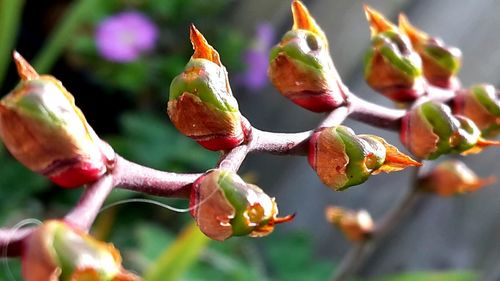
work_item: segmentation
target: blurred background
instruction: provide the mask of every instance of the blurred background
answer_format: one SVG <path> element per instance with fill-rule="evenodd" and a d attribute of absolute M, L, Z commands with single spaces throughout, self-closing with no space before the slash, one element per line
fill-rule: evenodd
<path fill-rule="evenodd" d="M 163 170 L 183 172 L 201 172 L 214 166 L 219 154 L 205 150 L 175 130 L 165 112 L 170 80 L 182 71 L 192 52 L 188 36 L 188 25 L 193 22 L 218 51 L 229 73 L 234 95 L 238 99 L 241 111 L 256 128 L 270 131 L 297 132 L 315 127 L 323 117 L 295 106 L 278 93 L 266 79 L 267 52 L 291 26 L 290 0 L 74 0 L 34 1 L 0 0 L 0 87 L 2 96 L 7 94 L 18 82 L 10 56 L 11 49 L 16 49 L 42 73 L 50 73 L 60 79 L 73 95 L 92 127 L 124 157 L 144 165 Z M 243 164 L 240 174 L 276 197 L 281 214 L 297 213 L 294 222 L 277 227 L 272 235 L 261 239 L 233 238 L 223 243 L 190 241 L 205 239 L 183 229 L 192 222 L 189 214 L 174 212 L 151 204 L 130 203 L 109 208 L 101 213 L 92 231 L 100 239 L 112 242 L 121 250 L 126 267 L 140 274 L 162 271 L 162 280 L 280 280 L 301 281 L 328 280 L 349 247 L 349 243 L 324 220 L 324 207 L 331 204 L 357 209 L 366 209 L 378 219 L 407 191 L 410 171 L 372 177 L 367 183 L 341 192 L 334 192 L 323 186 L 304 158 L 252 154 Z M 405 220 L 386 238 L 360 271 L 361 280 L 500 280 L 500 185 L 496 184 L 474 193 L 450 198 L 425 197 Z M 367 100 L 388 106 L 392 104 L 366 86 L 362 76 L 362 57 L 369 43 L 369 32 L 362 7 L 365 2 L 395 21 L 399 12 L 405 12 L 413 24 L 461 49 L 464 56 L 461 78 L 464 86 L 479 82 L 488 82 L 498 86 L 500 81 L 500 2 L 492 0 L 464 1 L 443 0 L 343 1 L 312 0 L 304 2 L 328 36 L 334 61 L 345 83 L 356 93 Z M 0 226 L 13 226 L 27 218 L 45 219 L 64 215 L 78 200 L 81 190 L 61 190 L 19 164 L 0 145 Z M 481 176 L 500 175 L 500 149 L 489 149 L 481 154 L 467 157 L 465 162 Z M 187 208 L 187 201 L 152 197 L 116 189 L 105 204 L 132 198 L 152 199 L 180 208 Z M 396 134 L 349 120 L 345 123 L 357 132 L 378 134 L 403 150 Z M 0 263 L 0 281 L 21 280 L 18 260 Z M 177 245 L 181 252 L 175 252 L 171 245 Z M 178 237 L 189 237 L 187 243 Z"/>

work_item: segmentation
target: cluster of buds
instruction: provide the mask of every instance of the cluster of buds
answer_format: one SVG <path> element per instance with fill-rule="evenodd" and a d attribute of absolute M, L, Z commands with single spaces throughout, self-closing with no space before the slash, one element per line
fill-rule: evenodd
<path fill-rule="evenodd" d="M 429 83 L 435 86 L 448 89 L 457 89 L 460 85 L 456 75 L 460 69 L 462 54 L 459 48 L 448 46 L 439 38 L 433 37 L 411 25 L 406 16 L 401 14 L 399 18 L 399 29 L 408 36 L 412 44 L 413 48 L 421 57 L 423 65 L 423 72 L 424 76 Z"/>
<path fill-rule="evenodd" d="M 371 46 L 365 55 L 364 76 L 369 86 L 394 101 L 399 102 L 412 102 L 425 93 L 425 83 L 422 73 L 422 61 L 418 53 L 413 50 L 411 42 L 407 36 L 396 26 L 386 19 L 378 12 L 365 5 L 365 13 L 370 26 L 371 34 Z"/>
<path fill-rule="evenodd" d="M 500 132 L 500 94 L 493 85 L 485 84 L 478 84 L 466 89 L 459 91 L 453 102 L 453 113 L 465 116 L 471 119 L 478 127 L 481 131 L 483 136 L 492 136 Z"/>
<path fill-rule="evenodd" d="M 24 242 L 22 258 L 22 275 L 26 281 L 82 281 L 86 280 L 91 281 L 97 280 L 102 281 L 139 281 L 141 278 L 124 270 L 121 265 L 121 258 L 119 253 L 112 245 L 97 240 L 85 233 L 61 221 L 51 220 L 44 223 L 35 230 Z"/>
<path fill-rule="evenodd" d="M 450 108 L 444 104 L 428 101 L 415 106 L 403 117 L 400 137 L 403 144 L 410 150 L 412 154 L 420 158 L 427 159 L 434 159 L 444 154 L 453 153 L 458 153 L 467 154 L 480 152 L 483 147 L 491 145 L 500 145 L 500 142 L 489 141 L 482 138 L 480 129 L 469 118 L 458 115 L 452 115 Z"/>
<path fill-rule="evenodd" d="M 402 153 L 395 147 L 389 144 L 383 139 L 377 136 L 371 135 L 356 135 L 350 128 L 343 126 L 336 126 L 327 128 L 321 128 L 312 135 L 309 144 L 309 149 L 308 160 L 311 166 L 316 172 L 323 183 L 335 190 L 343 190 L 351 186 L 360 184 L 366 181 L 370 175 L 382 172 L 389 172 L 398 171 L 410 166 L 420 166 L 421 164 Z"/>
<path fill-rule="evenodd" d="M 281 94 L 299 106 L 315 112 L 325 112 L 330 111 L 344 104 L 347 94 L 329 53 L 328 41 L 324 33 L 310 14 L 305 6 L 299 1 L 292 1 L 293 25 L 292 29 L 285 34 L 281 40 L 270 52 L 270 62 L 268 74 L 272 83 Z"/>
<path fill-rule="evenodd" d="M 357 211 L 349 210 L 339 207 L 334 206 L 330 206 L 325 209 L 325 214 L 327 221 L 339 228 L 340 231 L 344 234 L 347 239 L 351 241 L 356 242 L 364 241 L 370 238 L 375 229 L 375 225 L 370 215 L 367 211 L 363 210 Z"/>
<path fill-rule="evenodd" d="M 273 231 L 274 225 L 292 220 L 294 215 L 283 217 L 277 217 L 278 209 L 274 199 L 270 197 L 257 186 L 244 182 L 238 175 L 232 172 L 218 169 L 214 169 L 206 173 L 193 183 L 190 200 L 190 207 L 191 213 L 200 229 L 204 234 L 212 239 L 222 241 L 234 236 L 243 236 L 248 235 L 252 237 L 259 237 L 267 235 Z"/>
<path fill-rule="evenodd" d="M 480 178 L 462 162 L 457 160 L 448 160 L 440 163 L 429 173 L 418 179 L 418 186 L 420 190 L 436 194 L 442 196 L 449 196 L 471 192 L 477 190 L 486 185 L 493 183 L 496 180 L 492 177 L 484 179 Z"/>
<path fill-rule="evenodd" d="M 218 53 L 206 40 L 200 32 L 192 25 L 190 29 L 190 38 L 194 49 L 194 53 L 185 68 L 183 73 L 174 78 L 171 84 L 168 105 L 168 114 L 175 127 L 183 134 L 193 139 L 208 150 L 229 150 L 247 141 L 250 131 L 250 124 L 241 114 L 238 108 L 238 103 L 232 94 L 226 69 L 222 64 Z"/>
<path fill-rule="evenodd" d="M 21 81 L 11 92 L 0 101 L 0 135 L 6 147 L 16 159 L 30 169 L 47 177 L 60 186 L 70 188 L 93 182 L 102 176 L 113 166 L 115 155 L 111 147 L 100 139 L 89 125 L 81 111 L 75 104 L 74 98 L 63 86 L 60 81 L 51 76 L 38 74 L 18 53 L 14 51 L 14 58 Z"/>

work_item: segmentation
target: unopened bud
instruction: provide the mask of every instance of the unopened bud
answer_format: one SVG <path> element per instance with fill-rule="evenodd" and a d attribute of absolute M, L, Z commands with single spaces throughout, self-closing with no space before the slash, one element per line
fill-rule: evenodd
<path fill-rule="evenodd" d="M 389 172 L 398 171 L 410 166 L 418 166 L 422 165 L 397 150 L 397 148 L 389 144 L 383 139 L 379 137 L 371 135 L 355 135 L 353 131 L 349 128 L 344 126 L 334 126 L 336 127 L 323 128 L 313 134 L 310 140 L 308 160 L 310 165 L 316 172 L 323 183 L 337 191 L 365 182 L 371 174 L 377 174 L 381 172 Z"/>
<path fill-rule="evenodd" d="M 471 192 L 475 191 L 486 185 L 492 184 L 495 180 L 493 177 L 483 179 L 479 177 L 462 162 L 457 160 L 448 160 L 440 163 L 429 173 L 418 180 L 418 185 L 419 189 L 427 192 L 434 193 L 441 196 L 449 196 Z"/>
<path fill-rule="evenodd" d="M 246 141 L 250 130 L 250 123 L 240 114 L 237 101 L 233 96 L 229 83 L 227 72 L 221 62 L 217 51 L 210 45 L 199 31 L 192 24 L 190 32 L 191 40 L 194 49 L 194 53 L 185 68 L 183 73 L 174 78 L 170 86 L 170 92 L 168 106 L 168 114 L 173 124 L 180 132 L 196 141 L 204 147 L 210 150 L 226 150 L 231 149 Z"/>
<path fill-rule="evenodd" d="M 365 241 L 370 237 L 374 230 L 374 223 L 370 215 L 367 211 L 363 210 L 357 211 L 349 210 L 339 207 L 334 206 L 330 206 L 326 208 L 325 213 L 326 218 L 330 223 L 339 228 L 340 231 L 345 235 L 348 240 L 356 242 Z"/>
<path fill-rule="evenodd" d="M 281 94 L 296 104 L 314 112 L 323 112 L 330 111 L 344 104 L 346 96 L 343 84 L 334 65 L 330 55 L 327 38 L 307 9 L 300 1 L 294 0 L 292 4 L 292 8 L 294 23 L 292 29 L 285 34 L 280 42 L 270 52 L 270 64 L 268 72 L 271 81 Z"/>
<path fill-rule="evenodd" d="M 292 220 L 294 215 L 281 218 L 277 217 L 278 209 L 274 199 L 270 197 L 257 186 L 244 182 L 238 175 L 232 172 L 216 169 L 206 173 L 193 183 L 193 187 L 191 193 L 190 205 L 191 213 L 203 233 L 212 239 L 221 241 L 229 238 L 233 236 L 243 236 L 248 235 L 254 237 L 258 237 L 267 235 L 273 231 L 274 225 Z"/>
<path fill-rule="evenodd" d="M 46 222 L 37 228 L 27 239 L 24 245 L 22 257 L 22 272 L 23 276 L 26 281 L 55 281 L 62 280 L 81 281 L 85 280 L 92 281 L 139 281 L 142 279 L 124 270 L 121 265 L 121 257 L 119 253 L 112 245 L 96 240 L 87 234 L 79 230 L 73 228 L 61 221 L 52 220 Z"/>
<path fill-rule="evenodd" d="M 75 187 L 93 182 L 99 178 L 113 166 L 115 155 L 111 147 L 100 139 L 89 125 L 81 111 L 75 104 L 74 98 L 63 86 L 60 81 L 51 76 L 45 75 L 39 76 L 33 68 L 15 51 L 14 57 L 21 80 L 18 86 L 0 101 L 0 135 L 6 147 L 16 159 L 30 169 L 48 177 L 57 184 L 64 187 Z"/>
<path fill-rule="evenodd" d="M 424 84 L 424 80 L 422 76 L 422 62 L 419 56 L 412 48 L 411 43 L 407 36 L 401 33 L 398 28 L 386 19 L 378 12 L 365 5 L 365 13 L 370 25 L 371 33 L 371 46 L 365 55 L 364 66 L 364 77 L 370 87 L 396 102 L 412 102 L 425 93 Z"/>

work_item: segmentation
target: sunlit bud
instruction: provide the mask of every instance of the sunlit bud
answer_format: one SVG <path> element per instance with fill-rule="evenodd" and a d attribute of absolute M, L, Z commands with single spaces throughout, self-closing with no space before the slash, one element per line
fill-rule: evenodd
<path fill-rule="evenodd" d="M 294 23 L 292 29 L 285 34 L 281 40 L 270 52 L 270 62 L 268 73 L 271 81 L 281 94 L 298 105 L 314 112 L 323 112 L 330 111 L 344 104 L 346 96 L 345 88 L 341 80 L 330 56 L 327 38 L 307 9 L 300 1 L 295 0 L 291 3 Z"/>
<path fill-rule="evenodd" d="M 453 102 L 453 113 L 465 116 L 471 119 L 478 127 L 482 132 L 482 136 L 492 136 L 500 132 L 500 95 L 493 85 L 485 84 L 479 84 L 473 86 L 469 89 L 459 91 Z"/>
<path fill-rule="evenodd" d="M 95 181 L 112 168 L 115 156 L 111 147 L 100 139 L 89 125 L 81 111 L 75 104 L 74 98 L 63 86 L 60 81 L 51 76 L 38 74 L 18 53 L 14 51 L 14 58 L 21 81 L 11 92 L 0 101 L 0 135 L 6 147 L 16 159 L 30 169 L 48 177 L 57 184 L 64 187 L 75 187 Z"/>
<path fill-rule="evenodd" d="M 277 217 L 278 211 L 274 198 L 270 197 L 266 194 L 257 186 L 244 182 L 238 175 L 232 172 L 216 169 L 208 172 L 193 183 L 190 202 L 191 213 L 203 233 L 212 239 L 221 241 L 229 238 L 233 236 L 243 236 L 248 235 L 254 237 L 258 237 L 267 235 L 273 231 L 274 225 L 292 220 L 294 215 L 281 218 Z"/>
<path fill-rule="evenodd" d="M 429 83 L 442 88 L 455 89 L 460 86 L 456 75 L 460 69 L 462 56 L 461 51 L 457 48 L 445 45 L 441 39 L 429 36 L 429 35 L 413 26 L 403 14 L 400 14 L 399 19 L 399 26 L 401 31 L 407 35 L 410 39 L 414 49 L 420 56 L 423 63 L 423 70 L 424 76 Z"/>
<path fill-rule="evenodd" d="M 168 106 L 168 114 L 173 124 L 180 132 L 196 141 L 204 147 L 210 150 L 226 150 L 231 149 L 246 141 L 251 127 L 247 120 L 240 114 L 237 101 L 233 96 L 229 83 L 227 72 L 221 62 L 217 51 L 210 45 L 199 31 L 192 25 L 190 31 L 190 37 L 194 49 L 194 53 L 185 68 L 183 73 L 174 78 L 170 86 L 170 92 Z"/>
<path fill-rule="evenodd" d="M 491 184 L 496 180 L 492 177 L 484 179 L 480 178 L 462 162 L 457 160 L 448 160 L 440 163 L 429 173 L 419 179 L 418 184 L 419 189 L 442 196 L 450 196 L 465 193 L 476 191 L 486 185 Z"/>
<path fill-rule="evenodd" d="M 313 134 L 310 140 L 308 159 L 311 166 L 316 172 L 323 183 L 335 190 L 343 190 L 351 186 L 360 184 L 366 181 L 370 175 L 382 172 L 389 172 L 398 171 L 410 166 L 418 166 L 422 165 L 397 150 L 397 148 L 389 144 L 380 137 L 371 135 L 355 135 L 353 131 L 349 128 L 344 126 L 334 126 L 336 127 L 323 128 Z"/>
<path fill-rule="evenodd" d="M 112 245 L 97 240 L 85 233 L 72 227 L 61 221 L 52 220 L 47 221 L 36 229 L 27 239 L 24 244 L 22 259 L 22 274 L 25 281 L 123 281 L 139 281 L 141 278 L 124 270 L 121 265 L 121 257 L 118 251 Z"/>
<path fill-rule="evenodd" d="M 461 116 L 453 116 L 449 107 L 439 103 L 429 101 L 413 107 L 403 118 L 400 136 L 402 142 L 415 156 L 425 159 L 434 159 L 444 154 L 453 153 L 457 153 L 468 154 L 480 152 L 482 148 L 492 145 L 500 145 L 499 142 L 485 140 L 481 138 L 481 134 L 479 128 L 468 118 Z"/>
<path fill-rule="evenodd" d="M 334 206 L 330 206 L 326 208 L 325 213 L 327 221 L 339 228 L 340 231 L 345 235 L 348 240 L 356 242 L 364 241 L 370 237 L 374 230 L 374 223 L 370 215 L 367 211 L 363 210 L 357 211 L 349 210 L 339 207 Z"/>
<path fill-rule="evenodd" d="M 365 14 L 370 25 L 371 35 L 371 46 L 365 55 L 364 66 L 364 77 L 370 87 L 396 102 L 412 102 L 420 96 L 425 94 L 424 81 L 422 74 L 422 62 L 420 57 L 412 48 L 411 43 L 407 36 L 401 33 L 398 28 L 382 16 L 381 14 L 365 5 Z"/>

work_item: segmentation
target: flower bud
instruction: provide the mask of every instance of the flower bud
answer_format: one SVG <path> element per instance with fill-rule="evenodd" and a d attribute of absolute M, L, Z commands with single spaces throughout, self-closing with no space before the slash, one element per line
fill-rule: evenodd
<path fill-rule="evenodd" d="M 364 66 L 364 77 L 370 87 L 396 102 L 412 102 L 425 93 L 424 84 L 424 80 L 422 76 L 422 62 L 419 56 L 412 48 L 410 41 L 407 36 L 399 32 L 398 28 L 382 16 L 381 14 L 365 5 L 365 13 L 370 25 L 371 35 L 371 46 L 365 55 Z"/>
<path fill-rule="evenodd" d="M 74 98 L 63 86 L 60 81 L 51 76 L 45 75 L 40 76 L 18 53 L 14 51 L 14 57 L 21 80 L 17 87 L 0 101 L 0 135 L 6 147 L 15 158 L 31 170 L 49 177 L 52 181 L 61 186 L 70 188 L 90 183 L 98 179 L 112 167 L 115 156 L 111 147 L 101 140 L 89 125 L 81 111 L 75 104 Z"/>
<path fill-rule="evenodd" d="M 429 35 L 411 25 L 407 18 L 402 13 L 399 18 L 399 27 L 402 32 L 408 36 L 414 49 L 421 57 L 423 65 L 423 72 L 424 76 L 429 83 L 436 86 L 449 89 L 456 89 L 460 87 L 460 83 L 456 77 L 461 65 L 462 53 L 458 48 L 447 46 L 441 39 L 429 36 Z"/>
<path fill-rule="evenodd" d="M 296 104 L 314 112 L 323 112 L 330 111 L 344 104 L 346 96 L 345 88 L 341 80 L 330 56 L 327 38 L 307 9 L 300 1 L 294 0 L 292 4 L 292 8 L 294 23 L 292 29 L 285 34 L 280 42 L 270 51 L 270 62 L 268 73 L 271 81 L 281 94 Z"/>
<path fill-rule="evenodd" d="M 356 242 L 364 241 L 370 237 L 373 232 L 375 227 L 372 219 L 370 215 L 367 211 L 363 210 L 357 211 L 349 210 L 339 207 L 334 206 L 330 206 L 325 209 L 325 214 L 327 221 L 339 228 L 341 232 L 345 235 L 348 240 Z"/>
<path fill-rule="evenodd" d="M 473 85 L 470 89 L 459 91 L 453 102 L 453 112 L 470 118 L 478 127 L 482 131 L 482 135 L 486 136 L 490 135 L 492 136 L 499 132 L 500 132 L 500 95 L 496 90 L 493 85 L 484 84 Z"/>
<path fill-rule="evenodd" d="M 266 194 L 258 187 L 254 185 L 245 183 L 237 174 L 227 171 L 216 169 L 208 172 L 194 182 L 191 194 L 190 205 L 191 213 L 203 233 L 212 239 L 221 241 L 229 238 L 233 236 L 243 236 L 248 235 L 252 237 L 258 237 L 267 235 L 273 231 L 274 225 L 292 220 L 294 215 L 281 218 L 277 217 L 278 211 L 274 198 L 270 197 Z"/>
<path fill-rule="evenodd" d="M 51 220 L 46 222 L 36 229 L 27 239 L 24 244 L 22 259 L 22 275 L 26 281 L 53 281 L 62 280 L 117 281 L 138 281 L 142 279 L 124 270 L 121 265 L 121 257 L 119 253 L 112 245 L 96 240 L 82 231 L 73 228 L 61 221 Z"/>
<path fill-rule="evenodd" d="M 475 191 L 486 185 L 493 183 L 496 180 L 492 177 L 484 179 L 480 178 L 462 162 L 457 160 L 448 160 L 440 163 L 429 173 L 418 180 L 418 186 L 421 190 L 443 196 L 450 196 Z"/>
<path fill-rule="evenodd" d="M 449 107 L 443 104 L 428 101 L 412 108 L 402 119 L 402 127 L 400 133 L 400 137 L 403 144 L 417 157 L 427 159 L 434 159 L 443 154 L 454 153 L 470 154 L 479 152 L 484 147 L 492 145 L 500 145 L 499 142 L 490 141 L 482 139 L 480 131 L 476 125 L 469 119 L 465 117 L 452 115 Z"/>
<path fill-rule="evenodd" d="M 246 141 L 250 130 L 250 123 L 240 114 L 237 101 L 233 96 L 229 83 L 227 72 L 221 62 L 217 51 L 210 45 L 199 31 L 192 25 L 190 31 L 190 37 L 194 49 L 194 53 L 185 68 L 183 73 L 174 78 L 170 86 L 170 92 L 168 106 L 168 114 L 173 124 L 180 132 L 194 140 L 204 147 L 210 150 L 226 150 L 231 149 Z"/>
<path fill-rule="evenodd" d="M 397 148 L 389 144 L 383 139 L 379 137 L 371 135 L 355 135 L 353 131 L 349 128 L 344 126 L 334 126 L 336 127 L 322 128 L 313 134 L 309 143 L 309 151 L 308 160 L 311 166 L 316 172 L 323 183 L 337 191 L 343 190 L 351 186 L 360 184 L 366 181 L 370 175 L 382 172 L 389 172 L 398 171 L 410 166 L 418 166 L 422 165 L 397 150 Z"/>

